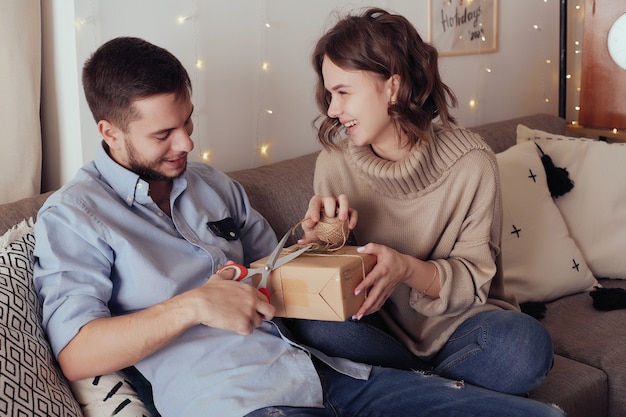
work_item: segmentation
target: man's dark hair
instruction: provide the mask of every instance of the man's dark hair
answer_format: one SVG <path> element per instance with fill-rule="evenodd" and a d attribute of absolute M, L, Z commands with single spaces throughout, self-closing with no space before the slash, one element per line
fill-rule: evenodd
<path fill-rule="evenodd" d="M 186 70 L 179 60 L 168 51 L 139 38 L 131 37 L 117 37 L 99 47 L 85 63 L 82 72 L 82 81 L 87 101 L 95 121 L 106 120 L 127 132 L 128 124 L 138 116 L 133 106 L 134 102 L 154 95 L 175 93 L 178 97 L 190 97 L 192 89 L 190 79 Z"/>

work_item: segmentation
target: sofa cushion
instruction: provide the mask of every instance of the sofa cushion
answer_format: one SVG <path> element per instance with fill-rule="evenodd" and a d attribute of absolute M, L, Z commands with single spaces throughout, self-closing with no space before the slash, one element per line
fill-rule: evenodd
<path fill-rule="evenodd" d="M 31 231 L 31 223 L 24 221 L 5 234 L 0 245 L 0 415 L 17 416 L 81 416 L 81 410 L 60 370 L 52 353 L 41 325 L 41 315 L 40 306 L 32 282 L 34 237 Z"/>
<path fill-rule="evenodd" d="M 549 132 L 561 134 L 565 133 L 566 120 L 554 115 L 541 113 L 519 117 L 471 127 L 468 129 L 480 135 L 496 154 L 501 152 L 516 144 L 517 133 L 516 131 L 518 123 L 538 129 Z"/>
<path fill-rule="evenodd" d="M 623 416 L 626 409 L 626 398 L 624 394 L 626 390 L 626 351 L 625 347 L 626 337 L 626 309 L 610 311 L 600 311 L 593 308 L 592 299 L 587 292 L 562 298 L 548 304 L 546 314 L 542 322 L 552 335 L 555 353 L 604 371 L 606 373 L 609 386 L 609 416 Z M 615 287 L 626 288 L 626 280 L 610 279 L 600 279 L 599 283 L 604 287 Z"/>
<path fill-rule="evenodd" d="M 28 219 L 32 218 L 36 220 L 36 216 L 40 207 L 43 203 L 53 192 L 47 192 L 32 197 L 19 200 L 12 203 L 2 204 L 0 206 L 0 235 L 2 235 L 10 229 L 21 222 L 24 219 Z"/>
<path fill-rule="evenodd" d="M 555 200 L 572 237 L 577 243 L 589 267 L 596 277 L 626 278 L 626 258 L 622 251 L 626 244 L 626 234 L 623 229 L 626 224 L 626 171 L 623 166 L 626 159 L 626 144 L 614 143 L 556 135 L 522 125 L 518 125 L 517 142 L 536 141 L 556 165 L 567 169 L 575 185 L 571 191 Z"/>
<path fill-rule="evenodd" d="M 555 354 L 553 367 L 544 383 L 530 393 L 529 398 L 548 403 L 554 403 L 563 409 L 568 417 L 607 416 L 608 388 L 607 376 L 603 370 Z"/>
<path fill-rule="evenodd" d="M 496 155 L 498 163 L 501 181 L 503 208 L 502 254 L 503 273 L 507 292 L 515 295 L 520 303 L 532 301 L 544 302 L 553 300 L 563 296 L 589 290 L 597 284 L 574 240 L 570 237 L 565 223 L 548 190 L 544 169 L 537 148 L 532 142 L 516 145 Z"/>
<path fill-rule="evenodd" d="M 315 163 L 319 152 L 314 152 L 306 155 L 260 167 L 231 172 L 227 174 L 233 179 L 240 183 L 244 188 L 253 207 L 268 220 L 277 236 L 281 237 L 288 231 L 298 225 L 305 215 L 309 201 L 313 194 L 313 178 Z M 293 244 L 300 235 L 296 234 L 290 238 L 287 244 Z"/>

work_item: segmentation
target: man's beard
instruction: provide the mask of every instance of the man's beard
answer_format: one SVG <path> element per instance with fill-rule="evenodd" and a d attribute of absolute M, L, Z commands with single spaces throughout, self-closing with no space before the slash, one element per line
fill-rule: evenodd
<path fill-rule="evenodd" d="M 143 180 L 150 181 L 163 181 L 170 180 L 179 176 L 184 172 L 184 170 L 179 174 L 175 176 L 167 176 L 159 172 L 147 165 L 143 162 L 139 161 L 136 157 L 137 153 L 135 149 L 130 143 L 130 141 L 126 141 L 126 146 L 129 159 L 129 165 L 131 170 L 135 173 L 139 175 Z"/>
<path fill-rule="evenodd" d="M 148 167 L 140 165 L 135 161 L 131 161 L 130 167 L 132 171 L 139 175 L 143 180 L 150 181 L 164 181 L 172 179 Z"/>

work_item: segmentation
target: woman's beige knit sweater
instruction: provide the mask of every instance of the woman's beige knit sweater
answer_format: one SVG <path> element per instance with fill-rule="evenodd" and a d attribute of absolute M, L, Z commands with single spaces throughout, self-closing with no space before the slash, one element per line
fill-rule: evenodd
<path fill-rule="evenodd" d="M 436 299 L 423 296 L 405 285 L 398 287 L 386 304 L 383 313 L 396 335 L 417 355 L 426 360 L 430 360 L 446 342 L 455 329 L 466 319 L 482 311 L 519 308 L 516 301 L 504 293 L 500 259 L 502 216 L 499 175 L 495 156 L 479 136 L 463 129 L 437 130 L 434 141 L 420 141 L 405 159 L 395 162 L 379 158 L 369 146 L 357 147 L 348 139 L 338 142 L 339 150 L 323 150 L 317 160 L 314 184 L 316 194 L 326 196 L 347 195 L 351 206 L 359 212 L 359 222 L 354 232 L 357 242 L 362 245 L 371 242 L 382 244 L 401 252 L 434 263 L 437 268 L 441 286 L 440 297 Z"/>

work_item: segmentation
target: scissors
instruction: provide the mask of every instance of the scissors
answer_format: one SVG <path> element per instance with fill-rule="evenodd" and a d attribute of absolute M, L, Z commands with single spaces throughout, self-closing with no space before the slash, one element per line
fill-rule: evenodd
<path fill-rule="evenodd" d="M 261 280 L 256 286 L 261 293 L 265 295 L 270 303 L 270 295 L 267 289 L 267 281 L 271 272 L 288 262 L 296 258 L 302 254 L 312 246 L 312 244 L 303 247 L 289 254 L 279 258 L 279 256 L 290 234 L 289 230 L 278 243 L 268 258 L 266 263 L 262 266 L 258 268 L 247 268 L 242 265 L 234 263 L 225 265 L 219 268 L 217 272 L 231 269 L 236 272 L 232 279 L 238 281 L 249 283 L 253 285 L 251 277 L 257 274 L 261 274 Z"/>

